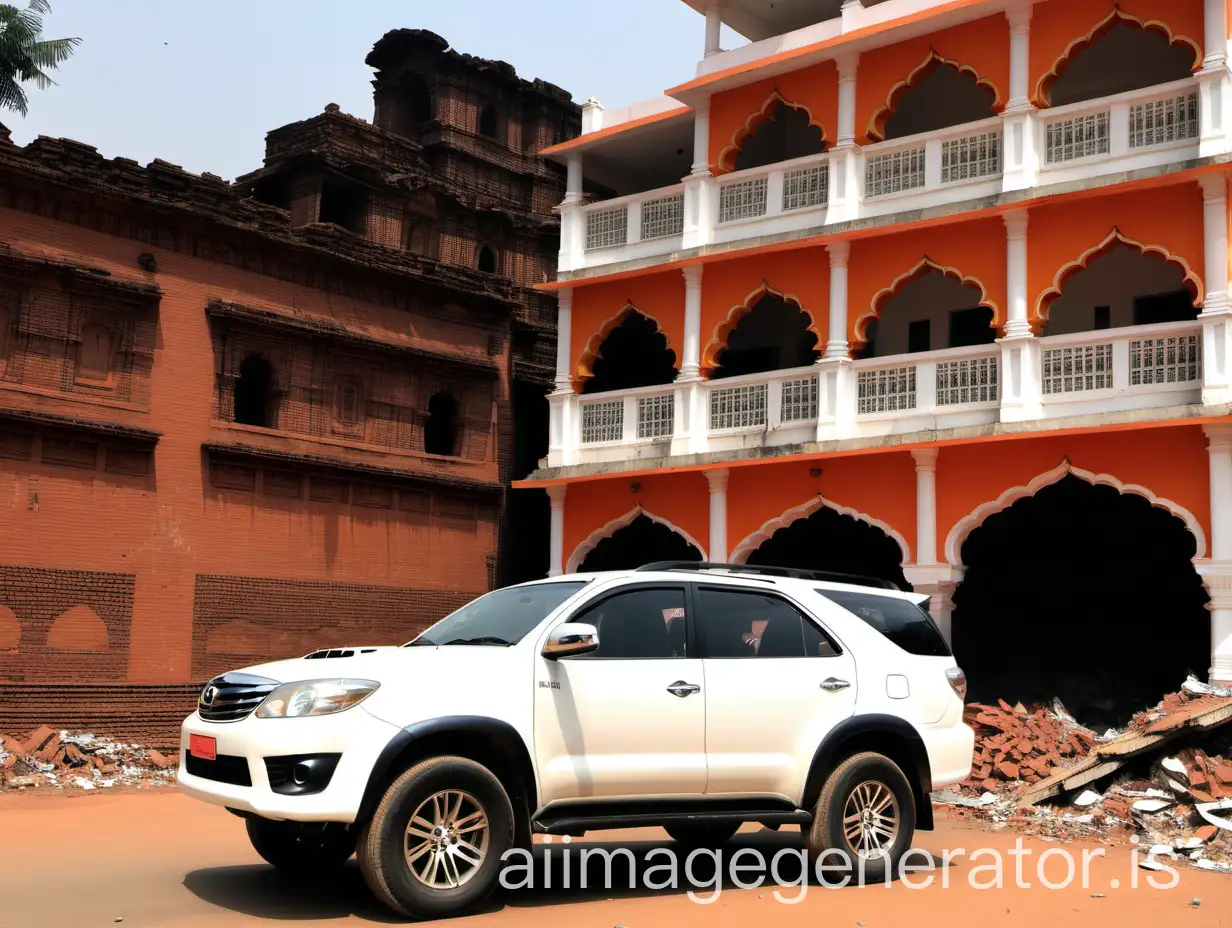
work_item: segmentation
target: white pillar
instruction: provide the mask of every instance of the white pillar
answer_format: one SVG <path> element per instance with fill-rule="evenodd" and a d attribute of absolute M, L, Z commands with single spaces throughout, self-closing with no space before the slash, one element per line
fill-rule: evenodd
<path fill-rule="evenodd" d="M 685 284 L 684 329 L 680 371 L 676 380 L 685 381 L 697 379 L 700 375 L 701 308 L 703 265 L 690 265 L 682 268 Z"/>
<path fill-rule="evenodd" d="M 710 131 L 710 101 L 699 101 L 694 107 L 693 161 L 690 174 L 683 180 L 684 188 L 683 247 L 688 249 L 711 243 L 713 218 L 711 201 L 715 199 L 714 182 L 709 161 Z"/>
<path fill-rule="evenodd" d="M 1002 394 L 1000 415 L 1002 421 L 1023 421 L 1040 417 L 1039 350 L 1031 331 L 1028 315 L 1027 242 L 1028 212 L 1022 210 L 1003 215 L 1007 236 L 1007 309 L 1004 337 L 999 340 L 1002 349 L 1000 378 Z"/>
<path fill-rule="evenodd" d="M 726 563 L 729 555 L 727 544 L 727 490 L 730 474 L 727 468 L 704 471 L 709 487 L 710 514 L 709 521 L 709 544 L 708 557 L 711 562 Z"/>
<path fill-rule="evenodd" d="M 1199 316 L 1203 326 L 1203 404 L 1210 405 L 1232 403 L 1232 307 L 1229 300 L 1228 217 L 1228 201 L 1225 174 L 1215 174 L 1200 178 L 1203 194 L 1205 286 L 1206 291 L 1203 309 Z"/>
<path fill-rule="evenodd" d="M 572 308 L 574 291 L 572 287 L 559 289 L 556 293 L 558 304 L 555 386 L 557 392 L 569 393 L 573 392 L 571 353 Z"/>
<path fill-rule="evenodd" d="M 864 9 L 861 0 L 843 0 L 840 8 L 841 26 L 842 32 L 849 32 L 858 27 L 857 19 Z"/>
<path fill-rule="evenodd" d="M 953 596 L 965 574 L 965 568 L 947 564 L 939 565 L 919 565 L 904 565 L 904 575 L 915 591 L 930 596 L 926 608 L 948 642 L 952 641 L 952 615 L 954 608 Z"/>
<path fill-rule="evenodd" d="M 604 107 L 598 99 L 590 96 L 582 106 L 582 135 L 598 131 L 603 128 L 603 119 Z"/>
<path fill-rule="evenodd" d="M 1207 437 L 1210 486 L 1210 558 L 1195 560 L 1195 566 L 1202 578 L 1210 597 L 1212 663 L 1209 673 L 1212 682 L 1232 683 L 1232 426 L 1224 424 L 1204 426 Z"/>
<path fill-rule="evenodd" d="M 830 266 L 828 339 L 824 349 L 823 359 L 848 357 L 849 347 L 847 338 L 849 321 L 848 306 L 848 266 L 851 246 L 849 242 L 841 241 L 827 246 Z"/>
<path fill-rule="evenodd" d="M 830 154 L 830 178 L 829 199 L 826 224 L 852 220 L 858 218 L 860 171 L 860 151 L 855 144 L 856 130 L 856 78 L 858 66 L 858 54 L 849 52 L 836 59 L 839 77 L 836 140 Z"/>
<path fill-rule="evenodd" d="M 549 497 L 551 510 L 550 519 L 550 531 L 549 576 L 560 576 L 564 571 L 564 508 L 567 489 L 567 485 L 553 485 L 545 488 Z"/>
<path fill-rule="evenodd" d="M 582 209 L 584 199 L 583 158 L 581 151 L 572 151 L 567 156 L 565 198 L 557 209 L 561 219 L 558 269 L 563 272 L 583 267 L 585 239 L 584 226 L 585 219 Z"/>
<path fill-rule="evenodd" d="M 912 451 L 916 472 L 916 520 L 917 524 L 916 539 L 916 564 L 921 565 L 932 565 L 937 563 L 936 536 L 937 532 L 936 515 L 936 469 L 939 449 L 935 447 L 917 449 Z"/>
<path fill-rule="evenodd" d="M 1199 156 L 1207 157 L 1228 151 L 1227 131 L 1229 108 L 1232 104 L 1232 85 L 1229 81 L 1227 48 L 1228 42 L 1228 20 L 1225 0 L 1204 0 L 1204 43 L 1205 53 L 1201 68 L 1195 73 L 1199 81 L 1200 105 L 1200 129 Z"/>
<path fill-rule="evenodd" d="M 1002 113 L 1004 162 L 1003 167 L 1003 191 L 1024 189 L 1035 186 L 1039 164 L 1037 137 L 1036 111 L 1030 100 L 1030 77 L 1029 46 L 1032 5 L 1028 0 L 1019 0 L 1018 4 L 1006 11 L 1010 33 L 1010 74 L 1009 97 Z"/>
<path fill-rule="evenodd" d="M 708 58 L 722 51 L 720 42 L 722 22 L 722 4 L 716 0 L 707 7 L 705 13 L 705 40 L 704 57 Z"/>

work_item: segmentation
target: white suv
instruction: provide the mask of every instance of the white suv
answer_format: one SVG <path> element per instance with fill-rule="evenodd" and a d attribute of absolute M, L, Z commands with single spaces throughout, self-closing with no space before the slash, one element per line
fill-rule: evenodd
<path fill-rule="evenodd" d="M 471 906 L 495 887 L 506 850 L 530 844 L 532 832 L 572 835 L 615 827 L 661 825 L 680 843 L 707 846 L 727 841 L 743 822 L 800 825 L 811 853 L 837 847 L 877 879 L 909 848 L 915 830 L 933 827 L 929 792 L 969 775 L 974 735 L 961 721 L 966 682 L 941 634 L 919 604 L 927 598 L 872 581 L 790 569 L 672 562 L 614 573 L 568 575 L 490 592 L 444 619 L 405 646 L 332 649 L 223 675 L 205 685 L 198 709 L 184 722 L 179 784 L 186 793 L 244 816 L 254 848 L 270 863 L 296 873 L 319 872 L 357 854 L 368 885 L 383 902 L 404 916 L 439 917 Z"/>

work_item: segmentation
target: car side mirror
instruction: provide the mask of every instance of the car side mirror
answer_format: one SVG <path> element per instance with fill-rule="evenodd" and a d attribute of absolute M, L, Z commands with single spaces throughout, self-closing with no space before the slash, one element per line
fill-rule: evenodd
<path fill-rule="evenodd" d="M 592 625 L 580 623 L 566 623 L 556 627 L 551 631 L 542 651 L 543 657 L 554 660 L 562 657 L 586 654 L 599 648 L 598 630 Z"/>

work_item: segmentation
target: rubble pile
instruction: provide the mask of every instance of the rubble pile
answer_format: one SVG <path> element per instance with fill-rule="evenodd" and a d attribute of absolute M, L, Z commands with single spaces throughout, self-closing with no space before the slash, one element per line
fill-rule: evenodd
<path fill-rule="evenodd" d="M 0 790 L 16 790 L 44 787 L 89 790 L 119 785 L 145 787 L 173 785 L 175 775 L 175 759 L 138 745 L 118 742 L 86 732 L 71 732 L 42 726 L 22 737 L 0 736 Z"/>
<path fill-rule="evenodd" d="M 1167 695 L 1158 705 L 1135 715 L 1123 731 L 1110 730 L 1100 736 L 1080 726 L 1057 701 L 1050 707 L 970 704 L 964 718 L 977 732 L 972 774 L 958 791 L 934 794 L 936 800 L 993 821 L 995 827 L 1010 827 L 1051 840 L 1124 836 L 1150 850 L 1142 865 L 1152 868 L 1151 857 L 1187 859 L 1197 868 L 1232 872 L 1232 689 L 1209 686 L 1190 677 L 1180 692 Z"/>
<path fill-rule="evenodd" d="M 996 707 L 977 703 L 968 704 L 963 719 L 977 733 L 971 776 L 963 784 L 965 788 L 996 792 L 1005 783 L 1035 783 L 1048 777 L 1053 770 L 1086 755 L 1096 742 L 1096 735 L 1078 724 L 1058 707 L 1029 710 L 1020 703 L 1013 707 L 1002 699 Z"/>

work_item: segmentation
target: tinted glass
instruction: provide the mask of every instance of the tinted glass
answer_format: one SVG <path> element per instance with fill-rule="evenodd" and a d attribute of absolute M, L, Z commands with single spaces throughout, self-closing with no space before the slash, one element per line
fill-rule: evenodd
<path fill-rule="evenodd" d="M 858 617 L 908 653 L 926 656 L 951 656 L 950 648 L 927 612 L 909 601 L 867 593 L 818 589 L 820 595 L 834 602 Z"/>
<path fill-rule="evenodd" d="M 585 585 L 586 581 L 564 581 L 506 588 L 494 591 L 473 601 L 445 618 L 412 641 L 408 646 L 469 644 L 508 645 L 518 642 L 565 601 Z"/>
<path fill-rule="evenodd" d="M 822 631 L 804 617 L 791 605 L 779 597 L 758 592 L 703 588 L 698 590 L 698 628 L 702 656 L 709 658 L 796 657 L 834 656 L 842 652 Z"/>
<path fill-rule="evenodd" d="M 600 645 L 598 649 L 580 657 L 584 659 L 637 659 L 687 657 L 686 630 L 686 604 L 684 590 L 680 588 L 632 590 L 614 595 L 574 616 L 572 622 L 590 624 L 598 629 Z"/>

